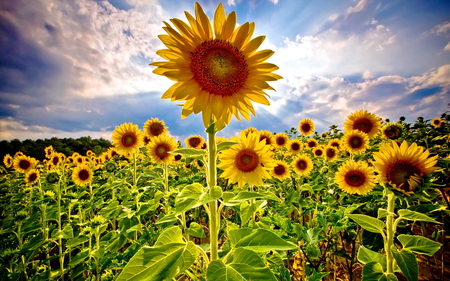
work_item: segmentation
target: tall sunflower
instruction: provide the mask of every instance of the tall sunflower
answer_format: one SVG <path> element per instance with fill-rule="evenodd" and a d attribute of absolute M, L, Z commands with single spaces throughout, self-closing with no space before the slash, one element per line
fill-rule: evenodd
<path fill-rule="evenodd" d="M 355 162 L 351 160 L 347 161 L 340 167 L 335 175 L 335 181 L 338 185 L 340 189 L 350 194 L 356 194 L 363 195 L 369 192 L 374 188 L 375 184 L 375 175 L 373 170 L 369 166 L 366 162 L 362 161 Z"/>
<path fill-rule="evenodd" d="M 434 118 L 433 120 L 432 118 L 431 124 L 435 127 L 440 127 L 442 124 L 443 123 L 442 119 L 438 118 Z"/>
<path fill-rule="evenodd" d="M 239 188 L 241 188 L 247 183 L 250 185 L 263 185 L 263 179 L 268 179 L 271 177 L 268 171 L 270 171 L 275 166 L 270 149 L 270 146 L 266 145 L 264 140 L 260 141 L 258 133 L 250 133 L 246 136 L 243 132 L 239 139 L 240 143 L 232 146 L 228 149 L 223 151 L 219 155 L 220 162 L 217 167 L 224 170 L 220 177 L 229 179 L 233 183 L 238 183 Z"/>
<path fill-rule="evenodd" d="M 203 145 L 207 144 L 206 143 L 205 139 L 203 137 L 196 135 L 195 136 L 191 136 L 185 139 L 186 146 L 189 148 L 200 149 L 202 149 Z"/>
<path fill-rule="evenodd" d="M 339 139 L 335 138 L 330 140 L 329 139 L 328 145 L 334 147 L 338 150 L 340 150 L 341 146 L 340 144 L 341 142 Z"/>
<path fill-rule="evenodd" d="M 344 124 L 344 129 L 347 131 L 358 130 L 367 134 L 370 139 L 374 138 L 378 133 L 381 127 L 381 120 L 376 114 L 370 113 L 366 110 L 361 110 L 355 112 L 348 116 Z"/>
<path fill-rule="evenodd" d="M 393 140 L 394 140 L 400 137 L 402 133 L 403 129 L 403 127 L 402 125 L 398 123 L 394 123 L 388 122 L 383 126 L 381 132 L 382 130 L 383 137 Z"/>
<path fill-rule="evenodd" d="M 162 164 L 172 164 L 175 159 L 175 155 L 169 153 L 177 149 L 177 145 L 175 141 L 174 137 L 167 134 L 163 134 L 153 138 L 152 142 L 147 145 L 147 150 L 151 159 L 153 163 Z"/>
<path fill-rule="evenodd" d="M 11 168 L 13 165 L 14 160 L 10 154 L 6 154 L 3 159 L 3 162 L 6 168 Z"/>
<path fill-rule="evenodd" d="M 351 153 L 356 154 L 360 154 L 364 152 L 369 146 L 369 138 L 367 134 L 361 131 L 357 130 L 351 130 L 346 132 L 342 138 L 341 142 L 343 146 L 343 150 L 344 149 Z"/>
<path fill-rule="evenodd" d="M 288 147 L 291 152 L 295 153 L 299 153 L 303 149 L 303 145 L 301 141 L 297 139 L 293 139 L 288 142 Z"/>
<path fill-rule="evenodd" d="M 44 149 L 44 150 L 46 158 L 50 158 L 53 152 L 54 151 L 52 146 L 51 145 L 47 147 Z"/>
<path fill-rule="evenodd" d="M 285 147 L 288 143 L 289 141 L 289 137 L 284 133 L 278 133 L 274 136 L 275 142 L 274 140 L 275 145 L 279 148 Z"/>
<path fill-rule="evenodd" d="M 313 163 L 310 157 L 306 154 L 302 153 L 302 154 L 297 155 L 292 162 L 291 165 L 293 167 L 295 172 L 300 175 L 305 176 L 309 175 L 313 168 Z"/>
<path fill-rule="evenodd" d="M 284 161 L 279 160 L 275 161 L 275 166 L 270 172 L 271 176 L 278 179 L 281 181 L 282 181 L 290 177 L 290 173 L 289 166 L 285 161 Z"/>
<path fill-rule="evenodd" d="M 324 154 L 325 158 L 329 161 L 334 161 L 337 157 L 338 150 L 334 147 L 329 145 L 327 146 L 326 146 L 324 150 Z"/>
<path fill-rule="evenodd" d="M 317 140 L 313 138 L 311 138 L 307 139 L 307 141 L 306 148 L 311 150 L 318 146 L 319 144 Z"/>
<path fill-rule="evenodd" d="M 112 135 L 112 140 L 117 152 L 122 155 L 129 155 L 138 152 L 140 147 L 144 144 L 142 131 L 138 127 L 138 126 L 131 123 L 124 123 L 115 129 Z"/>
<path fill-rule="evenodd" d="M 195 6 L 195 18 L 185 11 L 188 23 L 176 18 L 170 20 L 176 30 L 168 23 L 164 22 L 167 35 L 159 35 L 160 40 L 168 47 L 156 52 L 167 61 L 154 62 L 149 65 L 157 66 L 153 73 L 165 76 L 177 82 L 163 94 L 162 98 L 174 101 L 185 101 L 182 110 L 182 118 L 202 112 L 203 122 L 207 128 L 211 121 L 216 121 L 216 125 L 220 129 L 230 122 L 233 115 L 241 122 L 241 114 L 245 119 L 250 120 L 250 113 L 256 116 L 252 103 L 254 102 L 270 105 L 265 90 L 274 90 L 266 81 L 275 81 L 283 77 L 272 72 L 278 69 L 277 65 L 263 62 L 275 53 L 270 50 L 256 51 L 264 40 L 266 36 L 261 36 L 251 39 L 256 24 L 247 22 L 236 28 L 237 17 L 235 12 L 226 15 L 223 5 L 219 4 L 214 15 L 214 20 L 212 24 L 200 5 L 196 1 Z"/>
<path fill-rule="evenodd" d="M 324 147 L 320 145 L 318 146 L 313 149 L 313 153 L 315 157 L 324 157 Z"/>
<path fill-rule="evenodd" d="M 412 194 L 417 187 L 421 184 L 422 177 L 435 171 L 439 167 L 434 167 L 436 166 L 438 155 L 429 158 L 430 152 L 423 147 L 419 146 L 415 143 L 409 146 L 407 142 L 403 141 L 400 146 L 392 140 L 391 144 L 383 146 L 381 150 L 372 154 L 375 160 L 374 165 L 378 170 L 381 181 L 385 183 L 389 183 L 392 187 L 406 194 Z"/>
<path fill-rule="evenodd" d="M 305 136 L 309 136 L 313 134 L 315 129 L 315 126 L 314 122 L 310 119 L 302 119 L 299 123 L 299 124 L 298 128 L 300 133 Z"/>
<path fill-rule="evenodd" d="M 270 131 L 264 130 L 260 130 L 259 132 L 258 130 L 259 136 L 260 141 L 264 140 L 266 144 L 267 145 L 271 146 L 275 144 L 274 136 Z"/>
<path fill-rule="evenodd" d="M 22 155 L 20 155 L 16 157 L 15 156 L 13 166 L 15 170 L 21 173 L 26 173 L 35 167 L 37 163 L 37 160 L 34 158 L 28 156 Z"/>
<path fill-rule="evenodd" d="M 38 181 L 39 177 L 39 172 L 35 169 L 30 169 L 25 175 L 25 182 L 30 185 L 36 183 Z"/>
<path fill-rule="evenodd" d="M 162 134 L 164 134 L 168 132 L 168 127 L 166 127 L 164 122 L 162 119 L 161 121 L 157 118 L 153 118 L 149 120 L 147 120 L 144 124 L 144 128 L 143 130 L 145 135 L 151 138 L 156 137 Z"/>
<path fill-rule="evenodd" d="M 84 164 L 80 164 L 75 167 L 72 172 L 72 179 L 76 185 L 80 186 L 84 186 L 88 184 L 92 181 L 93 177 L 93 172 L 89 166 L 90 165 Z"/>

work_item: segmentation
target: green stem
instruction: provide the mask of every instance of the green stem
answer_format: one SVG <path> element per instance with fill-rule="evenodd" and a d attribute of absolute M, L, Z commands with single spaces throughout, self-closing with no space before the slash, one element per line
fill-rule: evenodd
<path fill-rule="evenodd" d="M 64 281 L 64 257 L 63 252 L 62 239 L 60 235 L 59 234 L 58 245 L 59 252 L 60 270 L 60 280 Z M 61 216 L 62 218 L 61 209 L 61 177 L 58 183 L 58 196 L 57 200 L 58 216 L 58 228 L 60 234 L 62 230 L 62 223 Z"/>
<path fill-rule="evenodd" d="M 394 272 L 394 260 L 391 249 L 393 243 L 395 231 L 394 222 L 394 213 L 395 195 L 392 193 L 390 193 L 386 196 L 388 197 L 387 202 L 388 203 L 387 210 L 389 214 L 388 214 L 386 223 L 387 229 L 387 238 L 385 244 L 385 249 L 387 260 L 387 274 L 393 274 Z"/>
<path fill-rule="evenodd" d="M 211 261 L 218 260 L 218 230 L 219 224 L 220 214 L 218 214 L 218 202 L 219 201 L 215 200 L 209 203 L 210 216 L 209 221 L 210 236 Z M 216 130 L 210 130 L 213 132 L 208 132 L 208 188 L 211 193 L 217 182 L 217 170 L 216 166 L 217 154 L 217 150 L 215 138 Z"/>

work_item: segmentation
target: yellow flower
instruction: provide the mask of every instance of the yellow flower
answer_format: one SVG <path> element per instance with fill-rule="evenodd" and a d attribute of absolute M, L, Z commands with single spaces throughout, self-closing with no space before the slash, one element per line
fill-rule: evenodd
<path fill-rule="evenodd" d="M 36 183 L 38 181 L 39 177 L 39 172 L 35 169 L 30 169 L 25 175 L 25 182 L 30 185 Z"/>
<path fill-rule="evenodd" d="M 367 134 L 370 139 L 374 138 L 378 133 L 381 127 L 381 119 L 376 115 L 365 110 L 362 110 L 355 112 L 348 116 L 344 124 L 345 131 L 358 130 Z"/>
<path fill-rule="evenodd" d="M 250 133 L 255 133 L 259 131 L 255 128 L 253 127 L 249 127 L 245 129 L 242 131 L 245 135 L 248 135 Z"/>
<path fill-rule="evenodd" d="M 199 149 L 203 149 L 202 148 L 206 143 L 204 138 L 200 136 L 196 135 L 195 136 L 191 136 L 185 139 L 186 146 L 189 148 Z"/>
<path fill-rule="evenodd" d="M 174 137 L 167 134 L 163 134 L 153 138 L 151 142 L 147 145 L 147 149 L 150 157 L 153 163 L 162 164 L 172 164 L 175 160 L 175 155 L 169 153 L 177 149 L 177 145 L 175 141 Z"/>
<path fill-rule="evenodd" d="M 313 134 L 315 129 L 315 126 L 314 122 L 310 119 L 302 119 L 299 123 L 299 124 L 298 128 L 300 133 L 305 136 L 309 136 Z"/>
<path fill-rule="evenodd" d="M 115 129 L 112 135 L 112 140 L 115 147 L 118 153 L 122 155 L 129 155 L 138 152 L 139 148 L 143 145 L 144 141 L 143 140 L 143 134 L 141 130 L 139 130 L 138 126 L 131 123 L 124 123 Z"/>
<path fill-rule="evenodd" d="M 382 133 L 385 138 L 394 140 L 400 137 L 403 129 L 403 126 L 397 123 L 393 123 L 389 122 L 382 127 Z"/>
<path fill-rule="evenodd" d="M 288 146 L 289 150 L 294 153 L 298 153 L 302 150 L 303 146 L 302 142 L 300 140 L 296 139 L 293 139 L 289 141 Z"/>
<path fill-rule="evenodd" d="M 50 158 L 53 152 L 53 148 L 50 144 L 50 146 L 46 147 L 44 150 L 46 158 Z"/>
<path fill-rule="evenodd" d="M 442 125 L 443 121 L 439 118 L 434 118 L 433 120 L 432 118 L 431 124 L 435 127 L 440 127 Z"/>
<path fill-rule="evenodd" d="M 13 165 L 14 160 L 13 159 L 11 155 L 10 154 L 6 154 L 3 159 L 3 162 L 6 168 L 11 168 Z"/>
<path fill-rule="evenodd" d="M 278 133 L 274 136 L 275 142 L 274 140 L 275 145 L 279 148 L 285 147 L 288 143 L 289 141 L 289 137 L 284 133 Z"/>
<path fill-rule="evenodd" d="M 439 168 L 436 166 L 438 155 L 429 158 L 430 152 L 422 147 L 414 143 L 410 147 L 405 140 L 400 146 L 396 143 L 393 140 L 390 145 L 385 145 L 381 147 L 379 152 L 375 152 L 373 156 L 375 160 L 374 165 L 378 170 L 381 181 L 385 183 L 388 183 L 394 188 L 401 191 L 406 194 L 412 194 L 415 189 L 421 184 L 421 180 L 423 176 L 431 173 Z"/>
<path fill-rule="evenodd" d="M 356 194 L 363 195 L 369 192 L 374 188 L 375 184 L 375 175 L 373 170 L 369 166 L 366 162 L 360 161 L 356 162 L 348 160 L 340 167 L 335 175 L 335 181 L 338 185 L 340 189 L 350 194 Z"/>
<path fill-rule="evenodd" d="M 315 157 L 323 157 L 324 155 L 324 147 L 322 146 L 318 146 L 313 149 L 313 153 Z"/>
<path fill-rule="evenodd" d="M 294 169 L 295 172 L 300 175 L 305 176 L 309 175 L 313 168 L 313 163 L 310 157 L 306 154 L 303 153 L 296 156 L 291 164 Z"/>
<path fill-rule="evenodd" d="M 369 138 L 367 134 L 361 131 L 357 130 L 350 130 L 352 131 L 347 131 L 342 138 L 341 142 L 344 149 L 351 153 L 356 154 L 360 154 L 364 152 L 369 146 Z"/>
<path fill-rule="evenodd" d="M 311 150 L 312 149 L 313 149 L 319 145 L 317 140 L 313 138 L 311 138 L 307 139 L 307 141 L 306 148 Z"/>
<path fill-rule="evenodd" d="M 14 161 L 13 165 L 15 170 L 21 173 L 26 173 L 35 167 L 37 163 L 37 161 L 36 159 L 22 154 L 16 157 L 14 157 Z"/>
<path fill-rule="evenodd" d="M 328 145 L 334 147 L 339 151 L 340 149 L 340 140 L 336 138 L 334 139 L 329 140 Z"/>
<path fill-rule="evenodd" d="M 54 152 L 53 152 L 49 158 L 49 162 L 55 167 L 59 165 L 63 160 L 64 156 L 62 153 Z"/>
<path fill-rule="evenodd" d="M 220 164 L 217 167 L 225 171 L 219 177 L 228 178 L 233 184 L 237 182 L 240 189 L 247 183 L 250 185 L 263 185 L 263 179 L 269 179 L 271 177 L 268 171 L 272 169 L 275 165 L 272 159 L 272 153 L 270 150 L 270 146 L 266 145 L 264 140 L 260 141 L 258 133 L 250 133 L 246 136 L 243 132 L 239 139 L 240 143 L 232 146 L 228 149 L 223 151 L 219 155 Z"/>
<path fill-rule="evenodd" d="M 275 166 L 270 172 L 271 176 L 278 179 L 281 181 L 282 181 L 290 177 L 290 173 L 289 166 L 285 161 L 284 161 L 279 160 L 275 161 Z"/>
<path fill-rule="evenodd" d="M 90 157 L 91 156 L 95 156 L 95 153 L 93 151 L 89 150 L 86 151 L 86 156 Z"/>
<path fill-rule="evenodd" d="M 92 181 L 93 177 L 93 172 L 90 167 L 86 164 L 80 164 L 82 165 L 78 165 L 73 169 L 72 174 L 72 179 L 76 185 L 81 186 L 87 185 L 88 184 Z"/>
<path fill-rule="evenodd" d="M 168 131 L 168 127 L 166 127 L 163 120 L 160 121 L 158 118 L 153 118 L 151 119 L 146 121 L 144 125 L 144 134 L 149 137 L 152 138 L 158 136 L 162 134 L 166 134 Z"/>
<path fill-rule="evenodd" d="M 167 61 L 154 62 L 150 64 L 157 67 L 153 72 L 177 82 L 163 94 L 162 98 L 174 101 L 185 101 L 182 111 L 182 118 L 202 112 L 203 122 L 207 128 L 211 121 L 216 121 L 217 128 L 221 129 L 230 122 L 233 115 L 241 122 L 240 114 L 249 121 L 251 113 L 256 116 L 252 103 L 254 102 L 270 105 L 265 90 L 274 90 L 266 81 L 275 81 L 283 77 L 271 72 L 279 68 L 275 65 L 263 62 L 275 53 L 270 50 L 257 51 L 266 36 L 261 36 L 251 39 L 255 28 L 255 24 L 246 22 L 235 28 L 237 19 L 235 11 L 226 15 L 222 4 L 218 5 L 214 15 L 214 20 L 212 24 L 200 5 L 195 2 L 195 18 L 185 11 L 189 23 L 176 19 L 170 19 L 172 23 L 178 31 L 167 23 L 163 29 L 169 34 L 158 36 L 168 48 L 156 52 Z"/>
<path fill-rule="evenodd" d="M 267 145 L 271 146 L 274 145 L 275 141 L 274 139 L 274 135 L 270 132 L 266 130 L 260 130 L 259 132 L 258 130 L 259 136 L 260 141 L 264 140 L 266 144 Z"/>
<path fill-rule="evenodd" d="M 329 145 L 325 147 L 324 152 L 325 158 L 329 161 L 334 161 L 337 157 L 338 150 L 334 147 Z"/>

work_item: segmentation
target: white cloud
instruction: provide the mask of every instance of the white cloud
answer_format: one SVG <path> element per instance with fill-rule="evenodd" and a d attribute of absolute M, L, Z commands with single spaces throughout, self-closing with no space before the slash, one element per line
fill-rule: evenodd
<path fill-rule="evenodd" d="M 275 4 L 278 4 L 279 0 L 268 0 L 271 2 Z"/>
<path fill-rule="evenodd" d="M 354 13 L 360 12 L 367 6 L 368 2 L 368 0 L 360 0 L 356 5 L 347 9 L 347 15 Z"/>
<path fill-rule="evenodd" d="M 235 0 L 227 0 L 228 5 L 231 6 L 236 5 Z"/>

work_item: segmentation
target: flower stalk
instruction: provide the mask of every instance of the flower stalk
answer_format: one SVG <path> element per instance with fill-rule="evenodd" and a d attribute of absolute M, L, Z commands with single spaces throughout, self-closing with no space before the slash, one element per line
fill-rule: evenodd
<path fill-rule="evenodd" d="M 218 259 L 218 231 L 220 215 L 218 212 L 218 202 L 219 201 L 215 200 L 209 203 L 209 211 L 210 219 L 209 217 L 210 242 L 210 246 L 211 254 L 210 258 L 212 262 L 213 261 Z M 217 182 L 217 170 L 216 166 L 217 154 L 216 140 L 215 142 L 216 132 L 214 127 L 213 130 L 207 130 L 208 136 L 207 141 L 208 139 L 208 187 L 211 193 Z"/>
<path fill-rule="evenodd" d="M 391 247 L 392 247 L 395 233 L 394 216 L 394 211 L 395 197 L 394 193 L 390 192 L 387 196 L 388 197 L 387 202 L 388 203 L 387 208 L 388 214 L 386 222 L 386 230 L 387 232 L 385 244 L 385 248 L 387 263 L 387 274 L 393 274 L 394 272 L 394 258 L 392 254 Z"/>

